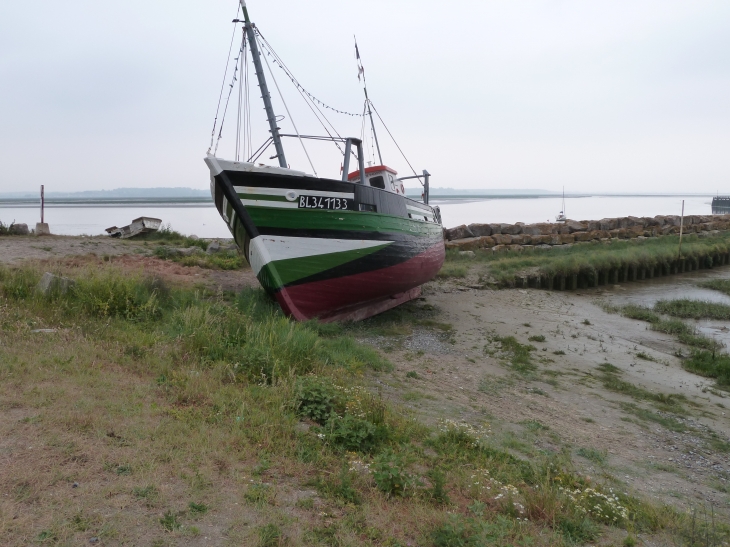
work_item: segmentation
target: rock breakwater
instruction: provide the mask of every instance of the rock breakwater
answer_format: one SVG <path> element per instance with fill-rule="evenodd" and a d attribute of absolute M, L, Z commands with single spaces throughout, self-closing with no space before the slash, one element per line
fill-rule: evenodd
<path fill-rule="evenodd" d="M 495 252 L 528 250 L 535 247 L 543 248 L 585 242 L 609 241 L 613 239 L 630 239 L 655 237 L 679 233 L 682 220 L 680 216 L 671 216 L 605 218 L 600 220 L 582 221 L 569 220 L 563 223 L 510 224 L 500 223 L 463 225 L 444 230 L 447 249 L 469 250 L 484 249 L 491 249 Z M 687 234 L 694 233 L 701 234 L 730 229 L 730 215 L 689 215 L 684 218 L 683 232 Z"/>

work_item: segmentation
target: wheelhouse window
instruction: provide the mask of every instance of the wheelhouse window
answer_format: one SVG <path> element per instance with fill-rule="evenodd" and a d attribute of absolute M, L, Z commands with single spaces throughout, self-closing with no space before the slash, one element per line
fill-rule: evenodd
<path fill-rule="evenodd" d="M 385 189 L 385 184 L 383 176 L 374 176 L 368 179 L 371 187 L 377 187 L 375 188 Z"/>

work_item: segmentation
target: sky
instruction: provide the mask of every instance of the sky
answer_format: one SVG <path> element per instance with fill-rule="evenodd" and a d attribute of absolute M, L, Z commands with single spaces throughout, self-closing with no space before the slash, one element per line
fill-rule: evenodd
<path fill-rule="evenodd" d="M 527 1 L 489 1 L 373 0 L 357 3 L 328 0 L 249 0 L 251 18 L 303 87 L 331 107 L 361 113 L 364 95 L 357 77 L 353 40 L 356 34 L 366 73 L 370 98 L 416 171 L 429 170 L 433 186 L 472 189 L 540 189 L 571 192 L 730 192 L 730 2 L 697 0 Z M 203 159 L 208 148 L 237 10 L 237 0 L 128 0 L 119 3 L 94 0 L 0 2 L 0 193 L 23 191 L 45 184 L 47 191 L 74 191 L 137 187 L 208 187 L 209 175 Z M 291 118 L 303 135 L 324 133 L 283 72 L 271 65 L 292 118 L 287 113 L 267 72 L 282 131 L 293 132 Z M 308 143 L 309 153 L 319 176 L 339 178 L 342 156 L 331 143 Z M 407 176 L 411 169 L 376 118 L 384 162 Z M 268 129 L 256 86 L 251 86 L 252 148 L 264 141 Z M 231 159 L 234 153 L 237 96 L 233 95 L 217 155 Z M 328 117 L 342 135 L 360 136 L 361 118 L 334 114 Z M 284 140 L 290 167 L 312 172 L 297 140 Z"/>

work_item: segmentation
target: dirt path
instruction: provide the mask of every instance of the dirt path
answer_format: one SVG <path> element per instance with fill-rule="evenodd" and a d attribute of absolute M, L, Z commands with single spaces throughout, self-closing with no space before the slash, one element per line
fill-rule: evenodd
<path fill-rule="evenodd" d="M 389 358 L 397 364 L 393 375 L 377 379 L 386 395 L 431 421 L 444 418 L 464 420 L 474 424 L 489 422 L 495 440 L 522 458 L 543 452 L 569 451 L 585 473 L 627 485 L 655 499 L 685 508 L 712 505 L 716 510 L 730 516 L 729 394 L 709 389 L 714 382 L 683 370 L 674 352 L 680 345 L 671 336 L 648 330 L 645 323 L 605 313 L 596 301 L 600 298 L 609 300 L 621 290 L 563 293 L 529 290 L 476 291 L 450 282 L 433 282 L 426 288 L 426 302 L 440 309 L 439 320 L 453 325 L 453 331 L 436 344 L 420 330 L 400 341 L 393 341 Z M 668 411 L 663 405 L 621 392 L 609 391 L 604 384 L 605 373 L 597 367 L 606 361 L 618 369 L 612 376 L 647 392 L 686 397 L 686 401 Z M 499 352 L 495 337 L 513 336 L 521 343 L 536 347 L 530 354 L 536 369 L 526 374 L 516 372 Z M 405 377 L 415 371 L 419 378 Z"/>

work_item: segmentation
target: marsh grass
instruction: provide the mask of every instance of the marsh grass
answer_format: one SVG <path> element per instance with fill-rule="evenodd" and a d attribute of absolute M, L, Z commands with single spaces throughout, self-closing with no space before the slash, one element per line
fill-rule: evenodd
<path fill-rule="evenodd" d="M 728 295 L 730 295 L 730 280 L 726 279 L 715 279 L 711 280 L 705 281 L 698 284 L 699 287 L 706 288 L 718 291 Z"/>
<path fill-rule="evenodd" d="M 290 322 L 260 290 L 233 295 L 176 287 L 142 277 L 119 278 L 114 270 L 79 273 L 75 291 L 43 298 L 33 291 L 39 271 L 0 269 L 0 407 L 3 438 L 25 448 L 22 457 L 8 459 L 0 476 L 0 489 L 10 494 L 2 503 L 4 515 L 19 515 L 18 519 L 0 519 L 4 545 L 24 545 L 34 541 L 67 545 L 87 543 L 91 536 L 106 544 L 181 544 L 211 526 L 223 527 L 230 544 L 357 545 L 366 537 L 375 545 L 395 544 L 454 545 L 452 540 L 500 542 L 507 545 L 572 545 L 576 538 L 598 537 L 602 530 L 599 516 L 585 516 L 560 488 L 588 488 L 588 484 L 562 455 L 544 455 L 530 447 L 530 460 L 517 459 L 491 440 L 487 426 L 456 425 L 443 431 L 420 423 L 364 386 L 363 376 L 391 368 L 379 352 L 354 341 L 355 326 Z M 631 525 L 642 531 L 674 530 L 684 517 L 625 495 L 620 502 L 631 508 Z M 515 367 L 530 367 L 530 348 L 509 337 L 496 342 Z M 290 496 L 309 484 L 319 484 L 309 510 Z M 59 329 L 49 335 L 30 332 L 38 327 Z M 429 311 L 415 307 L 416 319 L 428 319 Z M 154 299 L 154 313 L 138 312 Z"/>
<path fill-rule="evenodd" d="M 684 299 L 678 299 L 674 300 L 660 300 L 655 304 L 654 309 L 656 312 L 671 316 L 680 318 L 705 319 L 726 320 L 730 319 L 730 305 L 719 303 L 698 300 Z"/>
<path fill-rule="evenodd" d="M 589 243 L 570 246 L 556 246 L 548 250 L 536 249 L 528 253 L 493 253 L 489 250 L 477 250 L 474 257 L 461 256 L 454 249 L 446 252 L 446 264 L 460 265 L 467 269 L 469 263 L 487 263 L 488 273 L 499 286 L 514 286 L 518 274 L 527 271 L 537 272 L 549 276 L 578 274 L 582 273 L 591 275 L 595 272 L 627 267 L 645 267 L 666 266 L 677 259 L 678 236 L 663 236 L 640 241 L 611 239 L 610 244 Z M 712 237 L 699 238 L 695 235 L 684 236 L 682 246 L 682 257 L 707 265 L 711 265 L 713 256 L 730 252 L 730 234 L 722 234 Z"/>

